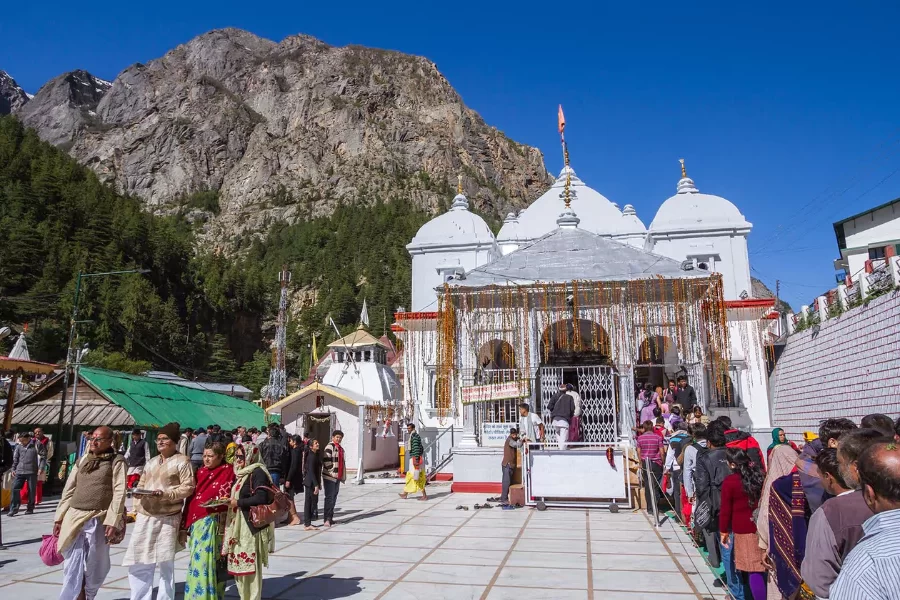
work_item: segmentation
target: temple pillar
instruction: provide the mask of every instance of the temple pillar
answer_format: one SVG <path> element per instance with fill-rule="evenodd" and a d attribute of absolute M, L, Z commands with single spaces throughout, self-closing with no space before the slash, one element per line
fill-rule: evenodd
<path fill-rule="evenodd" d="M 459 447 L 464 448 L 474 448 L 479 446 L 475 428 L 475 404 L 468 404 L 463 406 L 463 434 L 460 442 Z"/>

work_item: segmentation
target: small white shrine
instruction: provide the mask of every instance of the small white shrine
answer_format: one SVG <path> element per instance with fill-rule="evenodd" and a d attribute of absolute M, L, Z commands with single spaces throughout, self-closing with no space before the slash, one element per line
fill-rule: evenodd
<path fill-rule="evenodd" d="M 387 346 L 360 326 L 356 331 L 327 345 L 334 358 L 321 380 L 316 380 L 268 408 L 267 413 L 280 415 L 284 428 L 290 435 L 308 433 L 312 439 L 318 439 L 322 447 L 330 441 L 333 430 L 341 430 L 344 434 L 343 445 L 347 467 L 361 472 L 397 467 L 399 463 L 398 427 L 401 392 L 401 384 L 395 373 L 387 364 Z"/>

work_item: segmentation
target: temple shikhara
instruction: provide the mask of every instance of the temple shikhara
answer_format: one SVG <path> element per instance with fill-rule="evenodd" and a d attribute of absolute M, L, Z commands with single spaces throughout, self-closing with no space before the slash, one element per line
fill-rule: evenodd
<path fill-rule="evenodd" d="M 675 194 L 662 202 L 648 229 L 628 203 L 622 209 L 577 177 L 565 150 L 565 166 L 552 187 L 525 209 L 508 215 L 496 237 L 482 218 L 472 213 L 461 182 L 450 209 L 424 225 L 407 246 L 412 258 L 412 307 L 396 312 L 394 328 L 403 346 L 403 412 L 423 426 L 423 439 L 435 440 L 435 467 L 452 473 L 455 490 L 488 490 L 499 481 L 500 447 L 519 418 L 517 404 L 527 402 L 546 424 L 548 447 L 556 441 L 547 404 L 561 384 L 572 384 L 581 398 L 581 445 L 566 451 L 582 454 L 591 447 L 623 452 L 632 444 L 637 388 L 647 383 L 665 386 L 669 380 L 685 375 L 707 415 L 729 414 L 734 424 L 766 438 L 770 436 L 768 377 L 763 340 L 775 299 L 753 299 L 747 243 L 752 227 L 734 204 L 719 196 L 701 193 L 682 162 Z M 584 498 L 577 489 L 559 495 Z M 540 469 L 536 462 L 530 468 L 534 478 Z"/>

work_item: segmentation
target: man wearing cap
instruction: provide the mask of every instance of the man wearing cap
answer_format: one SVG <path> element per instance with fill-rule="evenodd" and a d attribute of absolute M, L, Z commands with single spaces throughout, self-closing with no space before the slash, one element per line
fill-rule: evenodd
<path fill-rule="evenodd" d="M 13 517 L 17 514 L 21 501 L 21 490 L 27 481 L 28 487 L 28 500 L 25 514 L 33 514 L 34 510 L 40 459 L 38 449 L 29 430 L 19 434 L 19 443 L 14 449 L 11 473 L 14 478 L 14 484 L 9 509 L 8 516 Z"/>
<path fill-rule="evenodd" d="M 108 427 L 98 427 L 89 438 L 88 453 L 76 462 L 66 482 L 55 516 L 53 533 L 58 536 L 58 549 L 65 559 L 63 570 L 63 587 L 59 600 L 77 600 L 84 589 L 85 600 L 93 600 L 110 571 L 110 543 L 118 543 L 124 537 L 125 523 L 126 468 L 124 459 L 113 451 L 113 431 Z"/>
<path fill-rule="evenodd" d="M 156 440 L 159 455 L 147 461 L 134 495 L 138 500 L 136 522 L 122 566 L 129 567 L 128 577 L 131 590 L 131 600 L 151 600 L 153 593 L 153 582 L 157 564 L 160 569 L 160 579 L 157 600 L 175 600 L 174 560 L 178 545 L 178 537 L 183 501 L 193 493 L 195 486 L 193 468 L 189 458 L 177 452 L 177 444 L 180 434 L 179 423 L 170 423 L 159 430 Z"/>

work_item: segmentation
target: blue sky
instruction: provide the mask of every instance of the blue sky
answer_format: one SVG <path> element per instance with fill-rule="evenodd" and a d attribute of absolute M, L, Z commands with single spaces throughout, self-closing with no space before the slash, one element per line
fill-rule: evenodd
<path fill-rule="evenodd" d="M 661 202 L 673 193 L 679 174 L 677 159 L 683 157 L 699 189 L 731 199 L 755 226 L 749 242 L 754 273 L 772 287 L 781 278 L 783 296 L 797 307 L 834 283 L 833 259 L 838 256 L 831 222 L 900 196 L 900 79 L 898 73 L 900 5 L 891 2 L 747 3 L 717 2 L 644 3 L 414 2 L 270 2 L 256 4 L 229 0 L 138 3 L 97 1 L 88 5 L 54 1 L 39 3 L 7 3 L 0 21 L 0 64 L 31 94 L 53 76 L 80 67 L 111 81 L 125 66 L 159 57 L 172 47 L 213 28 L 235 26 L 276 41 L 295 33 L 307 33 L 334 45 L 361 44 L 423 55 L 433 60 L 470 106 L 513 139 L 542 149 L 550 172 L 558 173 L 562 162 L 556 127 L 556 104 L 563 103 L 572 162 L 580 177 L 620 206 L 631 202 L 648 226 Z"/>

